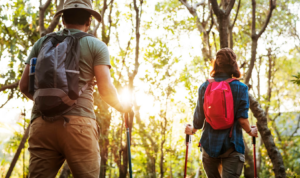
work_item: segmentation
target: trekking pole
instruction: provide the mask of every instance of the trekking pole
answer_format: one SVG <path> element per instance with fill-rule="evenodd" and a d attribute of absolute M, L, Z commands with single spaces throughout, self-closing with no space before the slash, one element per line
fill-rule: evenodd
<path fill-rule="evenodd" d="M 190 138 L 191 136 L 187 134 L 186 135 L 186 149 L 185 162 L 184 177 L 185 178 L 186 178 L 187 166 L 188 156 L 188 154 L 189 150 L 188 152 L 189 147 L 189 143 L 191 139 Z"/>
<path fill-rule="evenodd" d="M 256 163 L 256 145 L 255 147 L 256 143 L 256 138 L 254 137 L 252 137 L 253 151 L 253 155 L 254 169 L 254 178 L 257 178 L 257 174 Z"/>
<path fill-rule="evenodd" d="M 128 117 L 129 113 L 125 113 L 125 123 L 127 138 L 128 153 L 129 167 L 129 172 L 130 178 L 132 178 L 132 168 L 131 157 L 130 142 L 130 135 L 129 126 Z"/>

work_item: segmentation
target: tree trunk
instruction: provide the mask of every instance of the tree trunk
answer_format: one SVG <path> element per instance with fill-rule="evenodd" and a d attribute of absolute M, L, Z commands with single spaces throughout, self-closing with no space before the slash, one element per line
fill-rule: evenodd
<path fill-rule="evenodd" d="M 128 156 L 127 141 L 126 143 L 123 147 L 121 151 L 122 158 L 119 160 L 122 161 L 119 168 L 119 178 L 126 178 L 128 166 Z"/>
<path fill-rule="evenodd" d="M 249 65 L 247 73 L 245 77 L 244 82 L 245 84 L 249 84 L 250 79 L 252 75 L 253 67 L 254 69 L 254 64 L 256 60 L 256 56 L 257 50 L 258 39 L 254 37 L 252 38 L 251 53 L 251 58 L 250 65 Z"/>
<path fill-rule="evenodd" d="M 245 77 L 244 83 L 248 85 L 252 74 L 252 71 L 254 67 L 254 64 L 256 60 L 257 42 L 260 37 L 264 32 L 269 22 L 272 15 L 273 10 L 276 8 L 276 0 L 269 0 L 270 2 L 269 12 L 266 19 L 264 24 L 262 28 L 257 35 L 256 30 L 256 0 L 252 0 L 252 16 L 251 35 L 252 40 L 251 53 L 251 59 L 250 63 L 249 68 Z"/>
<path fill-rule="evenodd" d="M 16 164 L 21 152 L 24 147 L 25 144 L 28 137 L 30 126 L 31 125 L 29 125 L 26 130 L 21 141 L 19 146 L 17 150 L 15 155 L 14 156 L 9 168 L 5 177 L 5 178 L 9 178 L 10 177 L 13 170 Z"/>
<path fill-rule="evenodd" d="M 157 141 L 153 139 L 149 133 L 147 133 L 145 124 L 141 120 L 139 112 L 136 111 L 135 117 L 138 125 L 140 129 L 139 128 L 139 133 L 143 139 L 141 140 L 144 148 L 145 148 L 146 154 L 148 159 L 147 160 L 147 168 L 148 176 L 146 177 L 152 178 L 156 178 L 156 170 L 155 165 L 156 161 L 156 157 L 158 150 L 158 146 L 156 142 Z M 134 107 L 138 109 L 140 108 L 138 107 Z M 150 143 L 150 144 L 147 143 L 151 142 Z"/>
<path fill-rule="evenodd" d="M 160 168 L 161 178 L 165 177 L 164 176 L 164 146 L 166 139 L 167 122 L 167 117 L 166 119 L 167 113 L 167 107 L 168 103 L 166 101 L 166 111 L 163 118 L 164 118 L 164 122 L 165 123 L 161 122 L 161 127 L 162 131 L 161 134 L 162 138 L 161 145 L 160 151 L 161 149 L 160 164 Z M 168 101 L 169 94 L 167 94 L 167 99 Z"/>
<path fill-rule="evenodd" d="M 104 117 L 106 119 L 101 119 L 100 128 L 100 136 L 99 145 L 101 149 L 100 151 L 101 161 L 100 174 L 100 178 L 105 178 L 106 174 L 107 167 L 108 153 L 109 140 L 108 138 L 109 130 L 111 119 L 111 114 L 108 110 L 108 106 L 105 102 L 101 105 L 104 106 L 106 105 L 107 109 L 106 107 L 105 109 L 100 111 Z M 106 111 L 105 113 L 102 111 Z"/>
<path fill-rule="evenodd" d="M 257 119 L 257 126 L 262 138 L 264 144 L 266 148 L 273 165 L 273 169 L 275 173 L 275 177 L 278 178 L 285 178 L 286 176 L 285 168 L 284 166 L 282 157 L 279 151 L 274 142 L 274 139 L 268 127 L 267 122 L 267 118 L 265 112 L 261 107 L 260 105 L 251 94 L 249 94 L 250 104 L 250 108 L 253 113 L 253 114 Z"/>
<path fill-rule="evenodd" d="M 230 26 L 229 20 L 229 16 L 232 9 L 234 5 L 235 1 L 236 0 L 232 0 L 222 1 L 222 3 L 223 9 L 220 9 L 217 0 L 210 0 L 214 13 L 217 17 L 217 18 L 219 25 L 220 46 L 220 48 L 227 48 L 228 46 L 228 30 Z"/>
<path fill-rule="evenodd" d="M 223 15 L 219 15 L 217 19 L 218 19 L 219 27 L 220 44 L 220 48 L 227 48 L 228 46 L 228 25 L 229 25 L 228 21 L 228 17 L 224 15 L 223 17 Z"/>
<path fill-rule="evenodd" d="M 232 28 L 229 28 L 228 32 L 229 30 L 228 34 L 228 38 L 229 48 L 233 49 L 233 37 Z"/>
<path fill-rule="evenodd" d="M 102 136 L 106 138 L 101 138 L 99 142 L 100 148 L 101 148 L 100 152 L 101 160 L 100 174 L 99 178 L 105 178 L 106 176 L 107 165 L 108 155 L 108 151 L 109 141 L 107 137 L 104 136 L 108 136 L 108 134 Z M 100 137 L 102 137 L 101 135 Z"/>
<path fill-rule="evenodd" d="M 99 141 L 100 153 L 101 160 L 100 169 L 100 178 L 105 178 L 107 167 L 108 153 L 109 139 L 108 139 L 110 123 L 111 123 L 111 114 L 109 111 L 109 106 L 101 99 L 97 99 L 94 103 L 98 108 L 95 112 L 96 116 L 96 120 L 98 124 L 100 127 L 100 137 Z M 96 99 L 100 97 L 98 93 L 99 92 L 93 94 Z"/>
<path fill-rule="evenodd" d="M 164 153 L 163 148 L 165 140 L 164 139 L 161 143 L 161 149 L 160 164 L 160 174 L 161 176 L 159 177 L 163 178 L 164 176 Z"/>

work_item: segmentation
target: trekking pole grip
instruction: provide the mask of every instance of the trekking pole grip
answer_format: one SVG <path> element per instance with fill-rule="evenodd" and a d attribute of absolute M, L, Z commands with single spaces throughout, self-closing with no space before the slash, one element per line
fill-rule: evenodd
<path fill-rule="evenodd" d="M 186 134 L 186 143 L 189 143 L 190 137 L 190 135 Z"/>
<path fill-rule="evenodd" d="M 253 136 L 252 139 L 252 144 L 255 145 L 256 143 L 256 137 Z"/>

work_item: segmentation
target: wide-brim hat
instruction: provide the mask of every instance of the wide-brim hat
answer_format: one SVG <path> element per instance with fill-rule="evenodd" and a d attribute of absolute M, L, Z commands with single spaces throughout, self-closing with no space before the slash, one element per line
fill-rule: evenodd
<path fill-rule="evenodd" d="M 92 16 L 99 22 L 101 22 L 102 17 L 101 17 L 100 13 L 94 10 L 93 9 L 91 0 L 66 0 L 64 3 L 63 8 L 61 10 L 57 11 L 54 17 L 54 18 L 62 14 L 65 10 L 72 9 L 83 9 L 91 13 Z"/>

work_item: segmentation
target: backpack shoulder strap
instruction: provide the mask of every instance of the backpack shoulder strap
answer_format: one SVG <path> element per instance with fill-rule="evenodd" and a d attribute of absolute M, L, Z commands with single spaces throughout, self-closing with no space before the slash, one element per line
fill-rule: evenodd
<path fill-rule="evenodd" d="M 206 80 L 210 83 L 208 84 L 215 82 L 215 80 L 213 79 L 208 79 Z"/>
<path fill-rule="evenodd" d="M 233 78 L 229 78 L 224 81 L 228 83 L 229 83 L 233 81 L 237 80 L 239 79 Z"/>
<path fill-rule="evenodd" d="M 71 36 L 73 36 L 77 39 L 79 40 L 80 39 L 87 36 L 95 37 L 96 39 L 96 37 L 91 34 L 90 34 L 83 32 L 79 32 L 73 35 Z"/>
<path fill-rule="evenodd" d="M 46 43 L 51 40 L 51 41 L 53 45 L 54 46 L 55 46 L 59 43 L 63 41 L 66 37 L 67 36 L 64 36 L 60 35 L 55 32 L 51 33 L 46 35 L 46 39 L 43 41 L 42 46 Z"/>

